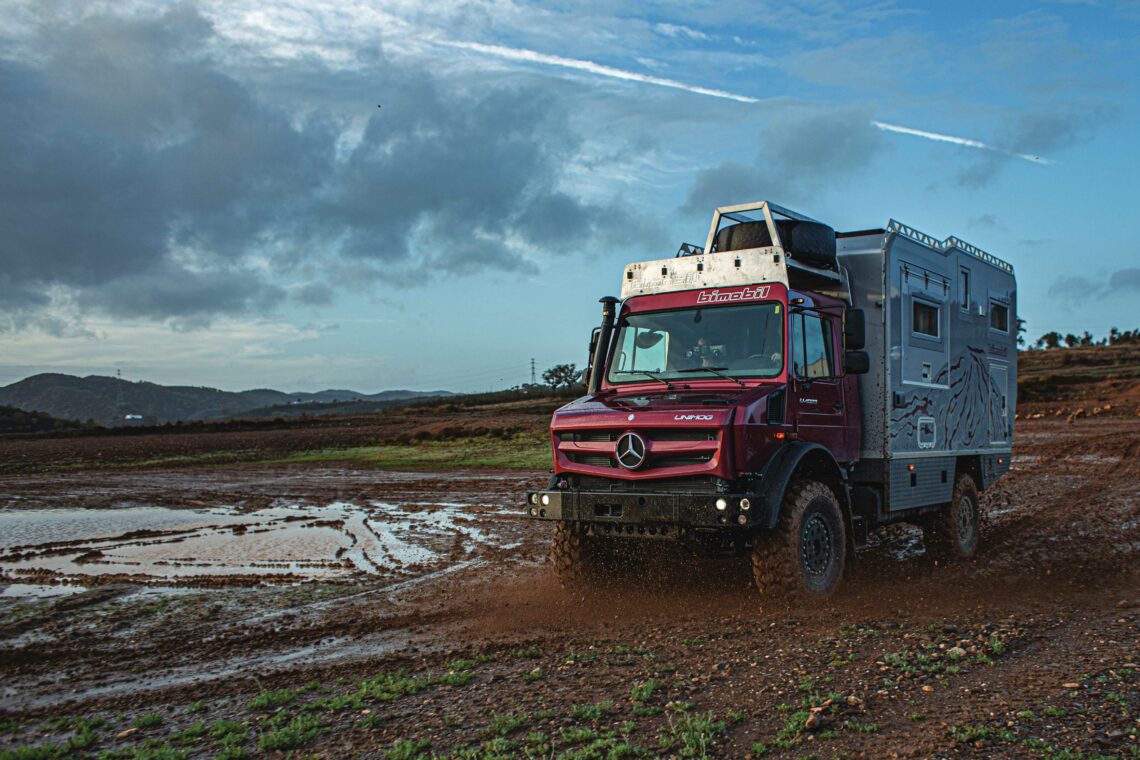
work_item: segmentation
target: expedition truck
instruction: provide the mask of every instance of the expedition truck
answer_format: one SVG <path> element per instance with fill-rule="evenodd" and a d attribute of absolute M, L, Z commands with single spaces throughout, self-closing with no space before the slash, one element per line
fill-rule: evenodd
<path fill-rule="evenodd" d="M 564 580 L 577 582 L 605 572 L 607 552 L 636 540 L 672 539 L 702 553 L 750 555 L 756 585 L 762 590 L 822 597 L 839 586 L 848 556 L 867 545 L 870 531 L 879 526 L 904 521 L 921 525 L 928 553 L 940 559 L 971 558 L 979 543 L 979 494 L 1009 470 L 1016 387 L 1016 287 L 1011 265 L 955 237 L 940 240 L 892 220 L 885 228 L 836 233 L 831 227 L 769 202 L 716 208 L 705 246 L 683 244 L 674 258 L 629 264 L 622 274 L 621 298 L 603 298 L 602 324 L 592 334 L 586 395 L 555 411 L 550 427 L 554 467 L 548 489 L 527 493 L 527 514 L 555 524 L 551 556 Z"/>

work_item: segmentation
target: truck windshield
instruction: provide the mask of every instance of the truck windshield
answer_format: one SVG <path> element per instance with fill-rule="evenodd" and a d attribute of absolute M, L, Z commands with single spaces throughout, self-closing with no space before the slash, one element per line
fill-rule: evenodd
<path fill-rule="evenodd" d="M 615 384 L 700 377 L 702 368 L 709 368 L 709 378 L 724 374 L 734 378 L 776 377 L 784 367 L 784 326 L 782 305 L 775 302 L 745 305 L 708 307 L 658 312 L 634 313 L 623 318 L 616 333 L 614 351 L 607 376 L 608 382 Z"/>

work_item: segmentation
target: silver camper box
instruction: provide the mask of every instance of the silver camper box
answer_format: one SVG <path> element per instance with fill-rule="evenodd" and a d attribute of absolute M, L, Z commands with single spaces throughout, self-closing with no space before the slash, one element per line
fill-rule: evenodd
<path fill-rule="evenodd" d="M 884 500 L 877 508 L 891 512 L 949 502 L 958 470 L 970 468 L 984 490 L 1010 468 L 1017 367 L 1017 313 L 1015 276 L 1011 265 L 953 236 L 941 241 L 891 219 L 886 229 L 837 234 L 838 263 L 847 273 L 852 307 L 864 310 L 871 371 L 858 377 L 863 419 L 861 454 L 853 474 L 855 483 L 882 483 Z M 878 498 L 866 491 L 856 496 Z"/>

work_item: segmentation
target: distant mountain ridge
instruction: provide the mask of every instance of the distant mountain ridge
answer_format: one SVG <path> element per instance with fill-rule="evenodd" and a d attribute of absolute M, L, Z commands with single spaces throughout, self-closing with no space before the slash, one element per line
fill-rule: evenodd
<path fill-rule="evenodd" d="M 0 404 L 31 412 L 39 412 L 64 420 L 91 420 L 104 425 L 117 425 L 138 422 L 157 424 L 180 421 L 219 420 L 239 416 L 250 411 L 289 405 L 322 404 L 355 400 L 381 402 L 455 395 L 448 391 L 426 391 L 392 390 L 369 394 L 348 390 L 324 390 L 313 393 L 290 393 L 269 389 L 256 389 L 234 392 L 205 387 L 185 386 L 166 386 L 144 381 L 135 382 L 94 375 L 83 377 L 54 373 L 46 373 L 29 377 L 0 389 Z"/>

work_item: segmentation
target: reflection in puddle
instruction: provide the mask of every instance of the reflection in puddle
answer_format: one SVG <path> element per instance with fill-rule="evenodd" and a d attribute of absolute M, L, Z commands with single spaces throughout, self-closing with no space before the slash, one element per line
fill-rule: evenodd
<path fill-rule="evenodd" d="M 209 580 L 289 581 L 336 577 L 358 573 L 409 576 L 461 560 L 481 548 L 507 545 L 485 523 L 501 523 L 498 506 L 454 502 L 442 504 L 337 501 L 320 506 L 280 503 L 251 513 L 229 508 L 179 509 L 152 507 L 95 510 L 79 509 L 0 510 L 0 579 L 29 581 L 18 586 L 30 587 L 33 580 L 64 581 L 87 578 L 170 579 L 184 584 Z M 31 592 L 5 590 L 4 596 L 30 596 Z"/>
<path fill-rule="evenodd" d="M 15 583 L 0 587 L 0 597 L 7 598 L 21 598 L 25 599 L 40 598 L 47 598 L 71 595 L 83 592 L 87 590 L 80 586 L 30 584 Z"/>

